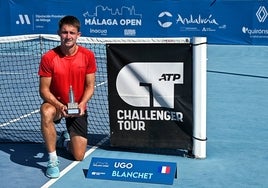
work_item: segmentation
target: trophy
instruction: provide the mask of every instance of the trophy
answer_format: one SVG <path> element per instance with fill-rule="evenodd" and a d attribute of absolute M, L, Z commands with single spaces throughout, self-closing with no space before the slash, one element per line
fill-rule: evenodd
<path fill-rule="evenodd" d="M 67 114 L 70 115 L 79 115 L 80 113 L 80 109 L 78 107 L 78 102 L 77 104 L 74 100 L 74 95 L 73 91 L 72 86 L 70 86 L 69 95 L 69 103 L 67 105 L 68 109 L 67 107 Z"/>

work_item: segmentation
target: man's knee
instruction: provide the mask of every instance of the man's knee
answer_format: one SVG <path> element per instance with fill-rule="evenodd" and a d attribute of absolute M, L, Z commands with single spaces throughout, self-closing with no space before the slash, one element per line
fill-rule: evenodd
<path fill-rule="evenodd" d="M 83 147 L 80 146 L 80 147 L 71 146 L 71 148 L 70 146 L 71 152 L 73 156 L 76 161 L 81 161 L 83 160 L 85 155 L 85 151 Z"/>
<path fill-rule="evenodd" d="M 73 156 L 75 160 L 80 161 L 82 161 L 84 158 L 86 150 L 87 144 L 87 139 L 84 138 L 72 132 L 71 135 L 71 141 L 69 147 Z"/>
<path fill-rule="evenodd" d="M 56 108 L 52 105 L 48 103 L 43 103 L 40 108 L 41 120 L 41 125 L 44 126 L 48 126 L 52 125 L 54 120 L 57 115 L 57 113 Z"/>
<path fill-rule="evenodd" d="M 56 114 L 56 108 L 52 105 L 48 103 L 43 103 L 40 108 L 40 112 L 42 116 L 46 117 L 50 117 L 53 116 L 53 118 Z"/>
<path fill-rule="evenodd" d="M 77 161 L 82 161 L 84 158 L 84 153 L 78 153 L 80 154 L 76 153 L 74 154 L 73 155 L 74 159 Z"/>

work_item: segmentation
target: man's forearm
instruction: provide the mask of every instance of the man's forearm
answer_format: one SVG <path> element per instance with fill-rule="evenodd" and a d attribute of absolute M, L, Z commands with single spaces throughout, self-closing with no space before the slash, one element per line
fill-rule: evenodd
<path fill-rule="evenodd" d="M 91 87 L 87 87 L 86 89 L 85 87 L 85 90 L 81 100 L 80 105 L 81 103 L 85 105 L 86 105 L 93 95 L 94 91 L 94 86 L 93 89 Z"/>

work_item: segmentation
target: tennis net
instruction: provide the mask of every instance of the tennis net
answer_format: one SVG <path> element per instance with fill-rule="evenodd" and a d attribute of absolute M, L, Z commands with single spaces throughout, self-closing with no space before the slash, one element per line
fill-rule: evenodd
<path fill-rule="evenodd" d="M 0 37 L 0 60 L 1 64 L 0 71 L 0 90 L 0 142 L 26 142 L 43 143 L 40 125 L 40 115 L 39 110 L 42 100 L 39 95 L 39 78 L 37 73 L 42 54 L 58 45 L 60 42 L 58 35 L 51 35 L 38 34 L 34 35 L 24 35 L 18 36 Z M 81 37 L 77 40 L 79 44 L 91 50 L 95 53 L 98 70 L 96 76 L 96 82 L 94 95 L 88 104 L 89 124 L 88 134 L 92 143 L 97 143 L 100 138 L 109 137 L 110 133 L 108 110 L 108 93 L 106 59 L 106 43 L 157 43 L 184 42 L 189 39 L 181 38 L 166 38 L 162 39 L 150 38 L 99 38 Z M 58 134 L 65 129 L 65 121 L 63 121 L 55 127 Z"/>
<path fill-rule="evenodd" d="M 58 45 L 59 45 L 59 38 L 55 35 L 25 35 L 23 36 L 1 37 L 0 40 L 0 60 L 1 64 L 0 71 L 0 86 L 1 90 L 0 95 L 0 142 L 33 142 L 38 143 L 43 141 L 40 128 L 40 115 L 39 110 L 42 99 L 40 98 L 38 89 L 39 85 L 39 78 L 37 73 L 40 61 L 41 55 L 48 50 Z M 92 43 L 85 38 L 82 38 L 79 43 L 87 48 L 93 50 L 96 55 L 96 59 L 98 67 L 98 72 L 96 75 L 96 83 L 94 95 L 88 106 L 89 118 L 89 134 L 94 135 L 109 135 L 109 129 L 107 93 L 107 84 L 105 44 L 98 42 Z M 65 129 L 65 122 L 64 120 L 56 127 L 58 134 Z"/>

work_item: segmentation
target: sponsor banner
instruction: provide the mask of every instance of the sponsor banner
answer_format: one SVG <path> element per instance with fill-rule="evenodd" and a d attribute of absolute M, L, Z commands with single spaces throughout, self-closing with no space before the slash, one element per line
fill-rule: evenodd
<path fill-rule="evenodd" d="M 126 1 L 120 0 L 116 1 L 94 0 L 90 1 L 84 0 L 79 0 L 75 5 L 72 1 L 66 0 L 50 0 L 37 2 L 34 0 L 9 0 L 0 2 L 0 13 L 4 27 L 0 27 L 0 36 L 12 35 L 31 34 L 41 33 L 42 34 L 56 34 L 58 20 L 65 15 L 71 14 L 78 17 L 81 21 L 82 35 L 88 37 L 145 37 L 149 38 L 164 37 L 189 37 L 202 36 L 207 37 L 208 43 L 227 44 L 253 44 L 268 45 L 268 1 L 242 0 L 224 0 L 218 1 L 214 0 L 183 0 L 179 1 L 169 0 L 147 0 L 146 3 L 138 0 Z"/>
<path fill-rule="evenodd" d="M 102 158 L 93 157 L 90 164 L 87 174 L 86 178 L 99 179 L 111 180 L 120 181 L 137 182 L 150 183 L 163 184 L 172 185 L 177 172 L 177 168 L 176 163 L 172 162 L 149 161 L 137 160 L 122 159 Z"/>
<path fill-rule="evenodd" d="M 183 149 L 191 150 L 192 146 L 192 135 L 193 129 L 192 124 L 193 120 L 192 81 L 192 48 L 191 44 L 108 44 L 107 49 L 108 87 L 109 111 L 111 138 L 111 145 L 122 147 L 143 147 L 160 148 Z"/>

